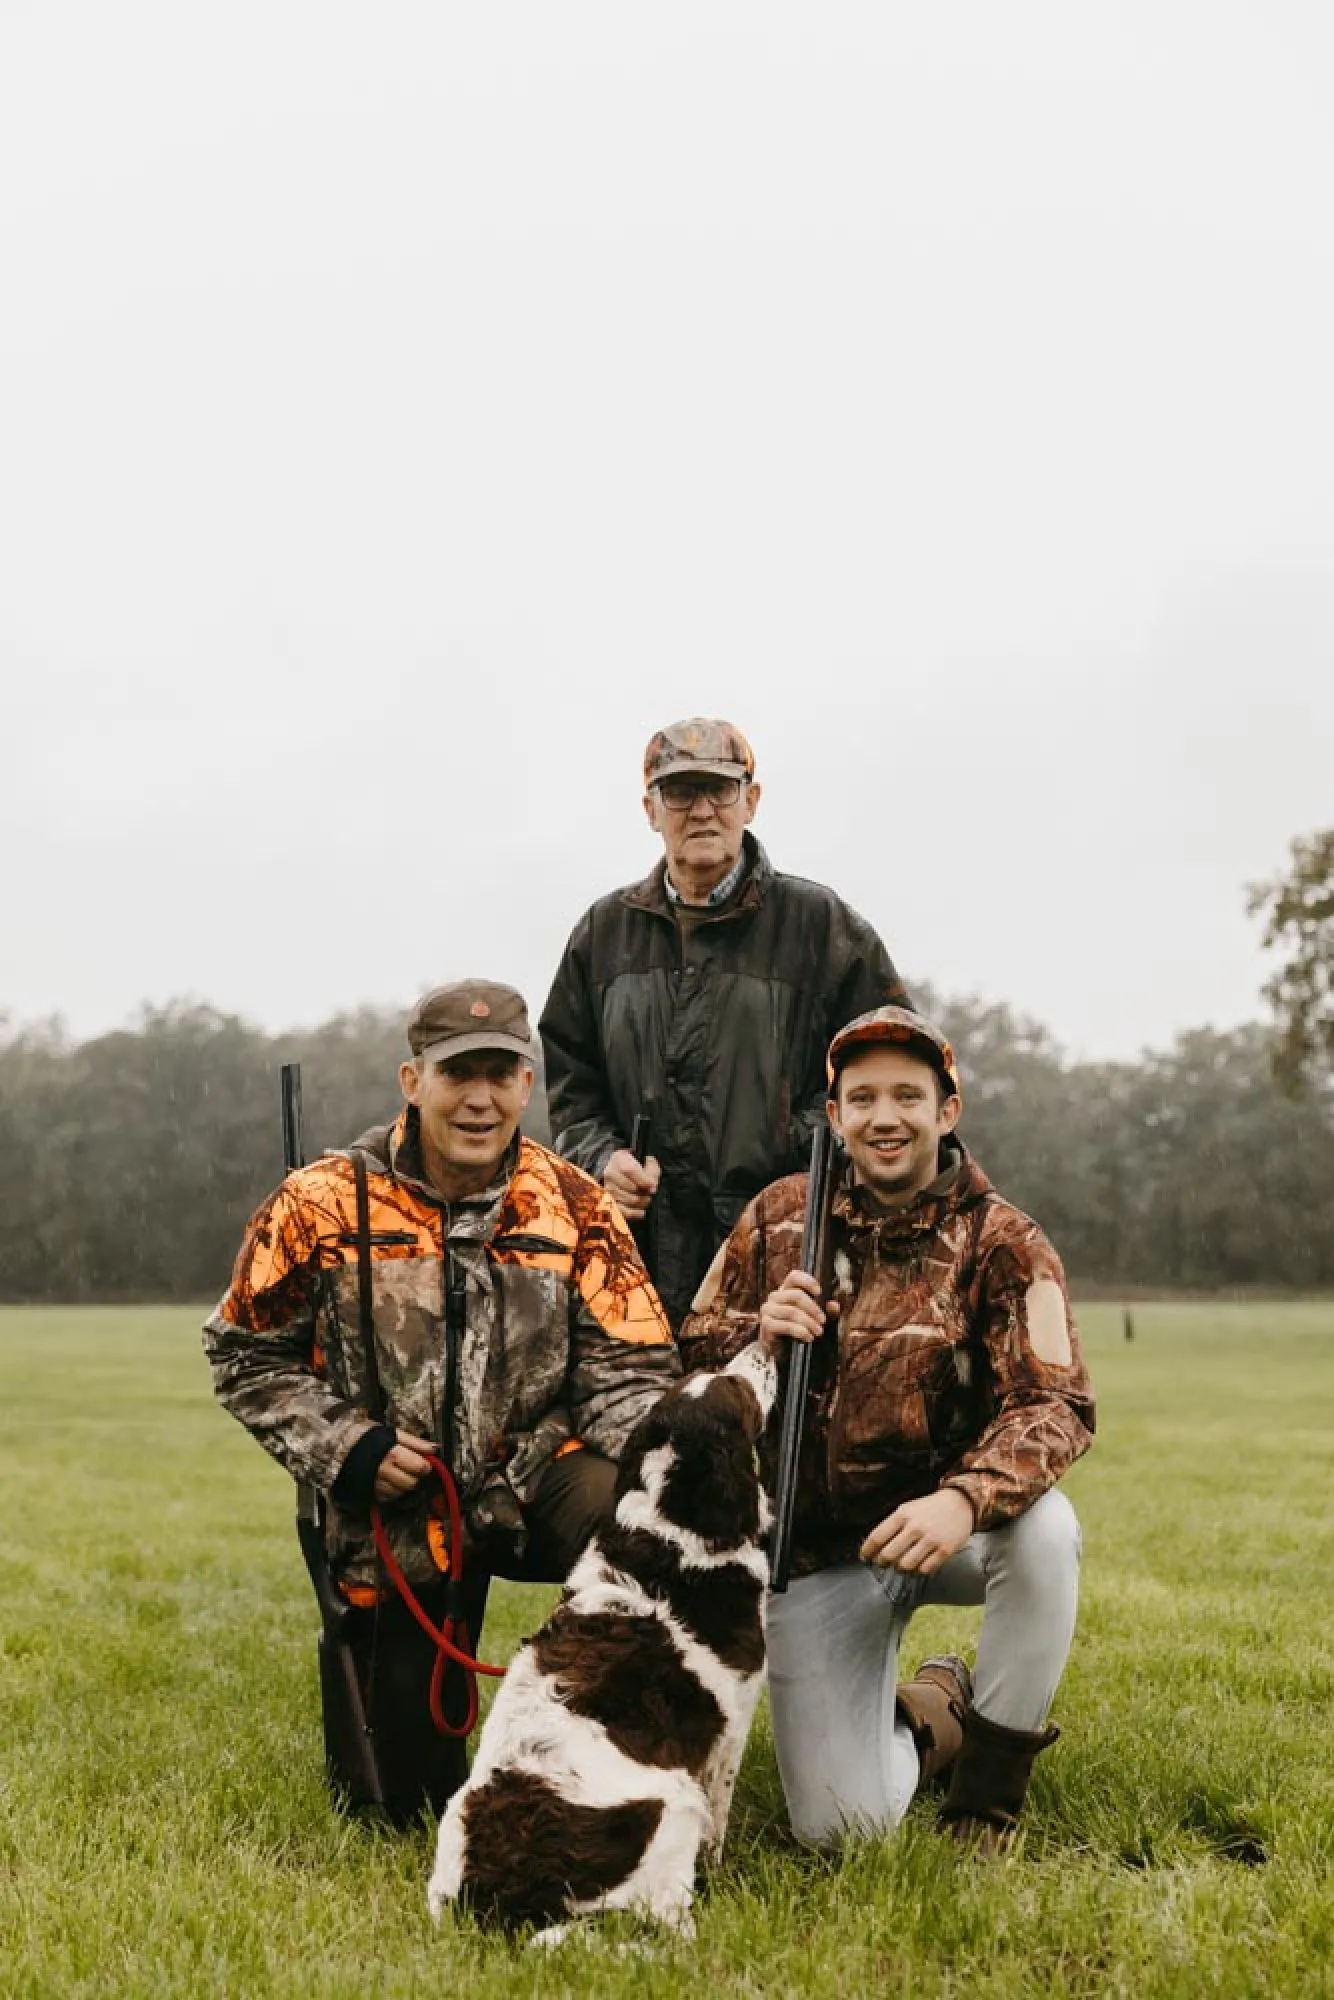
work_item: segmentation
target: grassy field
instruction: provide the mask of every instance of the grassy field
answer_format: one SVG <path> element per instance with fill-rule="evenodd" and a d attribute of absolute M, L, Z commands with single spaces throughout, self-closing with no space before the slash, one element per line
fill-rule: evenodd
<path fill-rule="evenodd" d="M 292 1491 L 282 1475 L 212 1403 L 192 1312 L 174 1309 L 0 1311 L 0 1481 L 6 1537 L 0 1605 L 0 1992 L 9 2000 L 55 1996 L 576 1994 L 917 1995 L 1310 1995 L 1334 1993 L 1334 1305 L 1140 1306 L 1133 1346 L 1110 1305 L 1081 1315 L 1101 1403 L 1102 1441 L 1067 1483 L 1085 1527 L 1084 1604 L 1073 1660 L 1056 1705 L 1064 1740 L 1040 1762 L 1022 1849 L 998 1868 L 967 1862 L 936 1836 L 924 1805 L 892 1841 L 814 1858 L 788 1842 L 763 1714 L 752 1738 L 724 1863 L 702 1889 L 698 1942 L 630 1961 L 574 1943 L 554 1956 L 513 1950 L 460 1923 L 435 1933 L 423 1908 L 430 1834 L 392 1836 L 332 1818 L 321 1786 L 311 1600 L 291 1530 Z M 483 1649 L 494 1658 L 535 1622 L 549 1593 L 499 1588 Z M 908 1661 L 947 1642 L 971 1650 L 978 1614 L 932 1612 L 914 1621 Z"/>

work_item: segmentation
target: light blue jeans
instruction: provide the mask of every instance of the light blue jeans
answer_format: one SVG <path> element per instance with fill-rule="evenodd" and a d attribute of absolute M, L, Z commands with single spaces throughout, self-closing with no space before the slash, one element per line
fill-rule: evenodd
<path fill-rule="evenodd" d="M 899 1646 L 913 1611 L 892 1600 L 898 1574 L 853 1561 L 800 1579 L 768 1601 L 769 1686 L 777 1758 L 793 1831 L 802 1839 L 824 1845 L 851 1830 L 884 1833 L 900 1822 L 918 1786 L 919 1762 L 912 1735 L 895 1710 Z M 1043 1725 L 1070 1651 L 1077 1609 L 1080 1538 L 1075 1512 L 1063 1495 L 1051 1488 L 1014 1522 L 976 1534 L 928 1580 L 919 1602 L 937 1605 L 985 1605 L 973 1677 L 975 1709 L 1000 1726 L 1030 1733 Z"/>

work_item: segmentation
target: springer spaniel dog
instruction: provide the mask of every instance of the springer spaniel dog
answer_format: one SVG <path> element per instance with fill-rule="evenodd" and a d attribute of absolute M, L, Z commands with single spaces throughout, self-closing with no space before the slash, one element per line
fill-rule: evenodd
<path fill-rule="evenodd" d="M 763 1673 L 770 1506 L 760 1484 L 755 1448 L 777 1391 L 775 1363 L 757 1342 L 721 1372 L 694 1374 L 670 1390 L 631 1434 L 619 1468 L 614 1521 L 589 1543 L 549 1620 L 517 1653 L 487 1718 L 470 1776 L 442 1817 L 428 1899 L 434 1918 L 454 1899 L 489 1924 L 546 1926 L 538 1941 L 554 1943 L 566 1933 L 559 1919 L 622 1909 L 649 1916 L 689 1936 L 698 1849 L 721 1852 L 734 1786 Z"/>

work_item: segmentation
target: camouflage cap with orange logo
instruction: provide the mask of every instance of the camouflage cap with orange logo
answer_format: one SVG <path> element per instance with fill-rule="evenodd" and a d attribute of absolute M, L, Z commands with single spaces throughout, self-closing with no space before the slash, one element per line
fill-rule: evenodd
<path fill-rule="evenodd" d="M 408 1021 L 407 1034 L 412 1053 L 423 1063 L 439 1062 L 475 1050 L 495 1049 L 516 1053 L 533 1064 L 537 1047 L 522 994 L 508 985 L 480 980 L 465 980 L 435 988 L 419 1000 Z"/>
<path fill-rule="evenodd" d="M 674 723 L 656 732 L 647 745 L 644 758 L 644 781 L 646 789 L 668 777 L 687 774 L 714 775 L 751 780 L 754 774 L 754 753 L 747 739 L 734 725 L 722 719 L 697 717 Z"/>
<path fill-rule="evenodd" d="M 837 1032 L 829 1046 L 827 1058 L 827 1079 L 832 1091 L 839 1071 L 853 1049 L 875 1045 L 901 1046 L 918 1055 L 942 1077 L 954 1095 L 962 1096 L 959 1072 L 952 1046 L 940 1029 L 923 1017 L 899 1006 L 884 1006 L 856 1017 Z"/>

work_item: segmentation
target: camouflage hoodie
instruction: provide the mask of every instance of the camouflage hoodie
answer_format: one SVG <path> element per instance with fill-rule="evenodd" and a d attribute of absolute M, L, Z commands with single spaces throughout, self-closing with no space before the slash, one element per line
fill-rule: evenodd
<path fill-rule="evenodd" d="M 528 1138 L 516 1139 L 493 1185 L 473 1200 L 447 1206 L 422 1176 L 417 1115 L 408 1107 L 393 1126 L 369 1132 L 355 1144 L 366 1160 L 372 1245 L 375 1352 L 389 1426 L 443 1440 L 445 1244 L 466 1274 L 466 1320 L 460 1348 L 453 1459 L 470 1536 L 521 1551 L 525 1539 L 519 1505 L 530 1500 L 553 1457 L 575 1439 L 615 1458 L 633 1426 L 679 1373 L 679 1362 L 663 1312 L 618 1209 L 588 1176 Z M 329 1493 L 348 1455 L 372 1428 L 369 1375 L 359 1326 L 355 1188 L 351 1154 L 332 1154 L 290 1175 L 250 1220 L 228 1292 L 205 1325 L 204 1342 L 221 1402 L 296 1479 Z M 407 1574 L 421 1581 L 445 1559 L 424 1493 L 395 1504 L 385 1519 Z M 333 1572 L 347 1585 L 364 1588 L 377 1581 L 367 1515 L 332 1503 L 327 1512 Z"/>
<path fill-rule="evenodd" d="M 942 1148 L 943 1173 L 906 1210 L 874 1213 L 846 1178 L 832 1197 L 833 1291 L 842 1309 L 813 1355 L 793 1544 L 793 1570 L 797 1575 L 854 1558 L 865 1534 L 900 1503 L 948 1484 L 968 1495 L 979 1528 L 991 1528 L 1021 1513 L 1089 1447 L 1094 1427 L 1094 1403 L 1058 1257 L 1037 1225 L 1001 1197 L 955 1139 Z M 686 1367 L 718 1366 L 756 1337 L 760 1304 L 799 1263 L 806 1185 L 804 1174 L 773 1183 L 748 1206 L 697 1296 L 679 1337 Z M 773 1478 L 780 1400 L 763 1447 L 768 1479 Z"/>

